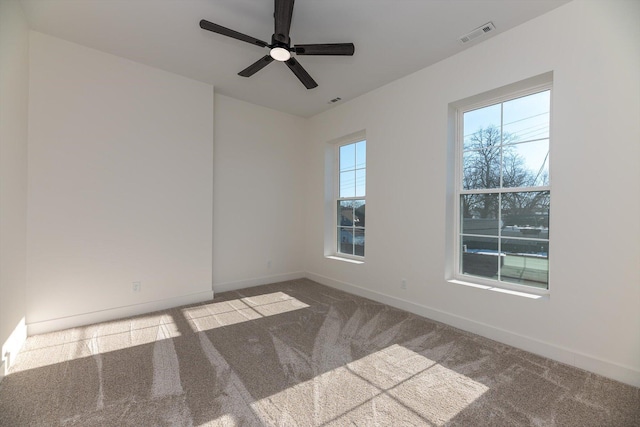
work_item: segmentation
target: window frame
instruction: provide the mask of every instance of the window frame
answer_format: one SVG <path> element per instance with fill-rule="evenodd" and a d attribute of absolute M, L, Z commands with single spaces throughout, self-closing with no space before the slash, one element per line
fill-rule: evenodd
<path fill-rule="evenodd" d="M 340 251 L 339 246 L 340 242 L 338 237 L 340 225 L 338 223 L 338 206 L 340 201 L 359 200 L 363 200 L 366 206 L 367 185 L 366 184 L 367 179 L 366 176 L 367 166 L 365 161 L 365 175 L 365 191 L 364 196 L 344 197 L 340 197 L 340 149 L 345 146 L 357 144 L 364 141 L 368 146 L 366 136 L 363 132 L 358 134 L 342 139 L 334 144 L 333 151 L 334 149 L 333 160 L 334 165 L 333 172 L 333 189 L 332 193 L 333 213 L 333 224 L 332 228 L 333 232 L 333 245 L 332 255 L 338 258 L 344 258 L 364 262 L 366 253 L 366 248 L 364 251 L 365 255 L 348 254 Z M 365 237 L 365 249 L 366 247 L 366 226 L 358 227 L 353 226 L 353 229 L 362 229 Z M 365 145 L 365 153 L 368 152 Z M 357 167 L 354 172 L 359 169 Z"/>
<path fill-rule="evenodd" d="M 455 160 L 454 164 L 453 219 L 453 251 L 452 273 L 451 277 L 454 281 L 491 288 L 495 288 L 541 295 L 549 295 L 551 288 L 551 249 L 549 249 L 547 259 L 549 263 L 546 289 L 524 284 L 512 283 L 484 277 L 462 273 L 462 241 L 461 196 L 467 194 L 499 194 L 538 191 L 547 191 L 549 195 L 549 211 L 551 211 L 551 185 L 552 181 L 551 160 L 553 105 L 553 81 L 549 79 L 543 82 L 525 86 L 520 86 L 516 89 L 510 90 L 503 88 L 469 98 L 469 102 L 456 103 L 454 115 L 454 152 Z M 464 122 L 464 113 L 517 99 L 549 90 L 550 93 L 549 108 L 549 131 L 548 135 L 549 147 L 549 168 L 547 185 L 526 187 L 502 187 L 502 181 L 499 187 L 467 190 L 463 189 Z M 496 237 L 499 242 L 510 237 L 502 237 L 500 230 Z M 551 239 L 550 235 L 546 238 L 547 242 L 551 247 Z M 551 214 L 549 214 L 549 222 L 551 222 Z M 550 223 L 548 229 L 552 229 Z"/>

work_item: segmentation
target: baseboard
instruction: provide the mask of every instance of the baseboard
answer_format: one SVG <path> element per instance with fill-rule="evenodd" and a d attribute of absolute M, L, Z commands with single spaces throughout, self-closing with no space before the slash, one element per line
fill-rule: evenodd
<path fill-rule="evenodd" d="M 16 355 L 17 355 L 27 338 L 27 328 L 24 316 L 18 323 L 8 338 L 1 346 L 0 361 L 0 381 L 8 372 L 12 365 Z"/>
<path fill-rule="evenodd" d="M 28 334 L 32 335 L 44 333 L 76 327 L 138 315 L 180 306 L 212 300 L 213 296 L 213 291 L 205 291 L 197 293 L 143 303 L 92 312 L 54 319 L 30 323 L 27 324 Z"/>
<path fill-rule="evenodd" d="M 545 342 L 463 317 L 409 301 L 360 287 L 356 285 L 329 278 L 318 274 L 307 272 L 306 277 L 324 285 L 328 286 L 396 307 L 427 318 L 521 349 L 550 359 L 586 370 L 636 387 L 640 387 L 640 371 L 633 368 L 598 358 L 563 347 Z"/>
<path fill-rule="evenodd" d="M 306 277 L 306 273 L 302 272 L 291 272 L 293 273 L 288 273 L 276 275 L 230 282 L 214 283 L 213 287 L 215 292 L 222 292 L 236 290 L 249 287 L 291 280 L 300 279 Z"/>
<path fill-rule="evenodd" d="M 283 281 L 299 279 L 305 277 L 305 272 L 293 272 L 278 275 L 214 284 L 214 291 L 207 291 L 194 294 L 139 304 L 86 313 L 31 323 L 27 325 L 29 335 L 39 334 L 106 321 L 142 314 L 174 307 L 211 300 L 215 292 L 221 292 Z"/>

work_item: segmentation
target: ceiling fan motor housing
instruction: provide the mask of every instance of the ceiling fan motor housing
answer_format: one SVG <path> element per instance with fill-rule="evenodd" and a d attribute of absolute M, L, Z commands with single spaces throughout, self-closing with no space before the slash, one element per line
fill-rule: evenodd
<path fill-rule="evenodd" d="M 291 50 L 290 45 L 290 39 L 289 37 L 285 37 L 280 34 L 273 34 L 271 40 L 271 48 L 276 47 L 280 47 L 289 50 Z M 286 42 L 281 40 L 282 38 L 286 39 Z"/>

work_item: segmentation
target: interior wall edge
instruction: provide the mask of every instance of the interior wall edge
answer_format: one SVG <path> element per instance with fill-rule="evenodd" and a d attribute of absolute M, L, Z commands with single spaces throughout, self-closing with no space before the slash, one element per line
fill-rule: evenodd
<path fill-rule="evenodd" d="M 23 324 L 26 311 L 26 294 L 24 288 L 26 281 L 26 250 L 27 172 L 29 64 L 29 26 L 20 2 L 1 0 L 0 5 L 0 210 L 0 345 L 2 346 L 0 356 L 0 381 L 11 366 L 15 355 L 20 349 L 26 338 L 26 329 Z"/>
<path fill-rule="evenodd" d="M 370 290 L 351 283 L 341 281 L 312 272 L 307 272 L 307 278 L 321 284 L 347 292 L 395 307 L 429 319 L 437 321 L 459 329 L 479 335 L 522 350 L 591 372 L 636 387 L 640 387 L 640 371 L 630 367 L 622 365 L 563 347 L 539 340 L 467 318 L 382 293 Z"/>

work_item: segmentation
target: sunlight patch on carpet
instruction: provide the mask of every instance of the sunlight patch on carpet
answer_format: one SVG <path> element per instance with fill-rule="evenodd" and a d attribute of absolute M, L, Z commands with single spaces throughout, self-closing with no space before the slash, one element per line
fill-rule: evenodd
<path fill-rule="evenodd" d="M 215 419 L 193 427 L 204 427 L 219 426 L 224 427 L 228 426 L 230 427 L 242 425 L 242 423 L 232 414 L 224 414 L 219 417 Z"/>
<path fill-rule="evenodd" d="M 262 418 L 275 425 L 292 416 L 300 425 L 342 425 L 351 423 L 387 425 L 431 423 L 437 425 L 444 425 L 487 391 L 488 387 L 429 359 L 400 345 L 395 344 L 344 366 L 321 374 L 308 381 L 299 384 L 251 404 L 252 409 Z"/>
<path fill-rule="evenodd" d="M 275 292 L 255 296 L 208 304 L 200 305 L 196 307 L 182 309 L 183 314 L 194 332 L 199 332 L 244 322 L 306 308 L 310 306 L 283 292 Z"/>
<path fill-rule="evenodd" d="M 171 315 L 165 314 L 159 314 L 108 322 L 44 334 L 32 337 L 19 354 L 11 372 L 13 373 L 88 357 L 96 357 L 101 354 L 152 343 L 162 340 L 168 340 L 181 335 Z"/>

